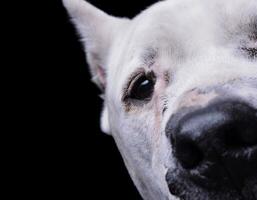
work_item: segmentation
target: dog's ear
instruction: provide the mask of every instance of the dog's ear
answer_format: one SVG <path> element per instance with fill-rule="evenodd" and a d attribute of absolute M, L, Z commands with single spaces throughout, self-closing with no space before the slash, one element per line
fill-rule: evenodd
<path fill-rule="evenodd" d="M 73 23 L 75 26 L 83 43 L 87 57 L 87 61 L 89 65 L 92 77 L 92 81 L 101 89 L 104 94 L 106 86 L 106 76 L 108 68 L 107 63 L 108 55 L 111 47 L 117 35 L 120 31 L 125 29 L 124 25 L 125 27 L 129 23 L 129 19 L 114 17 L 109 15 L 98 9 L 84 0 L 63 0 L 63 3 L 69 14 Z M 101 128 L 104 133 L 110 134 L 110 128 L 109 126 L 108 111 L 105 103 L 102 113 L 101 122 Z"/>
<path fill-rule="evenodd" d="M 124 18 L 113 17 L 105 13 L 87 2 L 83 0 L 63 0 L 63 3 L 67 10 L 73 22 L 76 27 L 78 32 L 81 37 L 86 52 L 88 64 L 89 64 L 93 82 L 97 84 L 97 85 L 103 92 L 106 87 L 106 71 L 108 70 L 106 66 L 106 60 L 107 60 L 110 48 L 116 35 L 129 20 Z"/>

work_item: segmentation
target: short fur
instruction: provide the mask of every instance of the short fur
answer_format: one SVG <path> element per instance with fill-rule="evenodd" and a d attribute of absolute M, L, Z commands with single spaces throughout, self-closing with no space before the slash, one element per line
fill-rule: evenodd
<path fill-rule="evenodd" d="M 104 107 L 101 122 L 101 127 L 104 132 L 112 135 L 123 157 L 128 170 L 142 197 L 147 200 L 167 200 L 178 199 L 169 192 L 165 177 L 168 171 L 179 189 L 184 191 L 181 199 L 194 199 L 213 200 L 217 199 L 230 200 L 241 199 L 232 191 L 223 191 L 210 193 L 198 188 L 190 183 L 185 184 L 177 174 L 177 166 L 176 161 L 171 150 L 171 146 L 164 132 L 169 117 L 183 107 L 196 106 L 203 106 L 215 97 L 220 96 L 224 97 L 231 96 L 240 98 L 257 108 L 257 0 L 214 0 L 210 1 L 204 0 L 169 0 L 158 2 L 132 19 L 113 17 L 101 11 L 84 0 L 62 0 L 68 11 L 74 24 L 79 32 L 87 54 L 87 59 L 94 82 L 101 88 L 104 94 Z M 124 88 L 130 77 L 139 69 L 155 72 L 156 80 L 155 90 L 152 100 L 142 105 L 131 104 L 131 109 L 127 109 L 123 100 Z M 199 93 L 195 91 L 203 91 Z"/>

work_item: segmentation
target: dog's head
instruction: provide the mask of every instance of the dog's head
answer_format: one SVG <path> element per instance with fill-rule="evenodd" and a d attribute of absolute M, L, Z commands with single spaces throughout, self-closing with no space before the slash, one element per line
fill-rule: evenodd
<path fill-rule="evenodd" d="M 94 82 L 102 89 L 105 102 L 101 122 L 102 130 L 113 136 L 122 155 L 132 178 L 144 199 L 151 200 L 163 199 L 208 200 L 235 200 L 244 199 L 253 200 L 257 199 L 257 0 L 217 0 L 213 1 L 197 0 L 170 0 L 159 2 L 131 20 L 123 18 L 118 18 L 110 16 L 82 0 L 63 0 L 65 6 L 69 12 L 80 34 L 87 53 L 87 58 Z"/>

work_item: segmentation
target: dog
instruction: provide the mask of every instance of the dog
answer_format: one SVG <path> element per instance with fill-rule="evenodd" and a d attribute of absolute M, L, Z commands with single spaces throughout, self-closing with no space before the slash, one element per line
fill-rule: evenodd
<path fill-rule="evenodd" d="M 257 200 L 257 0 L 211 0 L 168 0 L 157 2 L 132 19 L 115 17 L 107 14 L 84 0 L 62 0 L 67 10 L 84 46 L 93 81 L 103 92 L 104 103 L 101 119 L 101 127 L 102 131 L 113 136 L 131 177 L 143 199 L 148 200 L 171 200 L 175 199 L 188 200 Z"/>

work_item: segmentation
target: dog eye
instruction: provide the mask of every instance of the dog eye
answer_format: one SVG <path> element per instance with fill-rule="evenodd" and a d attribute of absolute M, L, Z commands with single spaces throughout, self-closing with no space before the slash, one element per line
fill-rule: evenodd
<path fill-rule="evenodd" d="M 154 87 L 155 83 L 154 77 L 151 75 L 147 76 L 145 75 L 141 75 L 141 76 L 137 78 L 133 81 L 132 80 L 131 86 L 129 90 L 129 95 L 128 95 L 130 99 L 143 100 L 150 100 L 154 91 Z"/>

